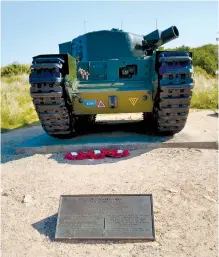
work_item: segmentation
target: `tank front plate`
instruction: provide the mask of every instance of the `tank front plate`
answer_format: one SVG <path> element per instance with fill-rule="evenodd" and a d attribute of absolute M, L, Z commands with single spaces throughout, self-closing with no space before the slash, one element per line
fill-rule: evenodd
<path fill-rule="evenodd" d="M 144 90 L 138 90 L 136 91 L 114 91 L 84 92 L 80 92 L 74 100 L 74 110 L 75 114 L 91 114 L 112 113 L 127 113 L 148 112 L 152 112 L 152 93 L 148 91 Z M 112 104 L 112 98 L 116 99 L 116 103 Z"/>

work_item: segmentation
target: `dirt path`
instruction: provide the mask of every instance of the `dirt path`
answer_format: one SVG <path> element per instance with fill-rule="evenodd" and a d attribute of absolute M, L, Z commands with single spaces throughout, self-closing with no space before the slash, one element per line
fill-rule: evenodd
<path fill-rule="evenodd" d="M 32 156 L 23 155 L 13 156 L 12 149 L 15 144 L 31 136 L 42 133 L 41 129 L 37 127 L 3 134 L 2 157 L 5 163 L 1 164 L 2 178 L 2 195 L 1 199 L 2 213 L 2 257 L 35 257 L 84 256 L 139 257 L 148 256 L 179 257 L 189 256 L 200 257 L 217 257 L 217 160 L 218 150 L 180 149 L 157 149 L 149 151 L 141 150 L 132 151 L 129 158 L 118 160 L 107 159 L 100 161 L 83 161 L 75 163 L 63 159 L 63 154 L 36 154 Z M 59 198 L 61 194 L 100 194 L 103 193 L 152 193 L 154 201 L 156 241 L 148 243 L 115 243 L 109 242 L 96 244 L 84 243 L 70 244 L 54 242 L 54 237 L 57 209 L 58 211 Z M 205 115 L 208 118 L 202 118 L 198 113 L 197 118 L 201 124 L 206 124 L 206 133 L 212 133 L 217 138 L 216 129 L 209 121 L 210 120 L 216 125 L 217 118 Z M 197 121 L 194 126 L 200 126 Z M 23 202 L 24 196 L 27 203 Z"/>

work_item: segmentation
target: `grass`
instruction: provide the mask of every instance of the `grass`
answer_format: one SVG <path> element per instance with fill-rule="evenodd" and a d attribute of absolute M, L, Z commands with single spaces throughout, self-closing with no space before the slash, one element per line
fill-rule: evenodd
<path fill-rule="evenodd" d="M 2 77 L 1 80 L 1 127 L 2 131 L 16 128 L 31 124 L 39 120 L 38 118 L 33 105 L 30 95 L 29 90 L 30 86 L 28 82 L 28 75 L 24 75 L 20 76 L 14 76 L 10 78 L 6 78 Z"/>
<path fill-rule="evenodd" d="M 199 73 L 195 73 L 194 79 L 195 81 L 195 85 L 193 91 L 192 99 L 191 104 L 191 108 L 202 109 L 217 109 L 218 99 L 218 87 L 217 80 L 216 78 L 208 77 L 204 75 Z"/>
<path fill-rule="evenodd" d="M 196 92 L 195 90 L 193 93 L 191 104 L 191 108 L 202 109 L 217 109 L 218 99 L 218 88 L 216 84 L 212 89 L 204 91 Z"/>
<path fill-rule="evenodd" d="M 13 76 L 1 76 L 1 127 L 2 131 L 16 128 L 35 123 L 39 120 L 35 111 L 29 91 L 30 86 L 28 80 L 28 76 L 26 73 L 25 75 Z M 202 73 L 202 72 L 199 68 L 194 76 L 195 82 L 191 104 L 191 108 L 202 109 L 216 109 L 218 102 L 218 88 L 216 79 L 206 75 Z"/>

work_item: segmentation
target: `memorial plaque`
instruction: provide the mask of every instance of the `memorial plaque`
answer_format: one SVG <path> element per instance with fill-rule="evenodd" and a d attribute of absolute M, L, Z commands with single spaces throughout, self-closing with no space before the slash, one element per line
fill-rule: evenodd
<path fill-rule="evenodd" d="M 120 240 L 130 239 L 147 240 L 153 240 L 155 239 L 152 195 L 123 195 L 65 195 L 61 196 L 56 229 L 55 240 L 102 239 L 100 240 L 106 239 L 111 240 L 115 239 Z"/>

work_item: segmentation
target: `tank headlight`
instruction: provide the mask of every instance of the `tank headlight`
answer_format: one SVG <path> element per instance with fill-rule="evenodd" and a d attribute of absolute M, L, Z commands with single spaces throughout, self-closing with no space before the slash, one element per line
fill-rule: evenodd
<path fill-rule="evenodd" d="M 129 70 L 127 69 L 122 69 L 121 73 L 122 71 L 122 75 L 126 75 L 125 76 L 129 74 Z"/>

